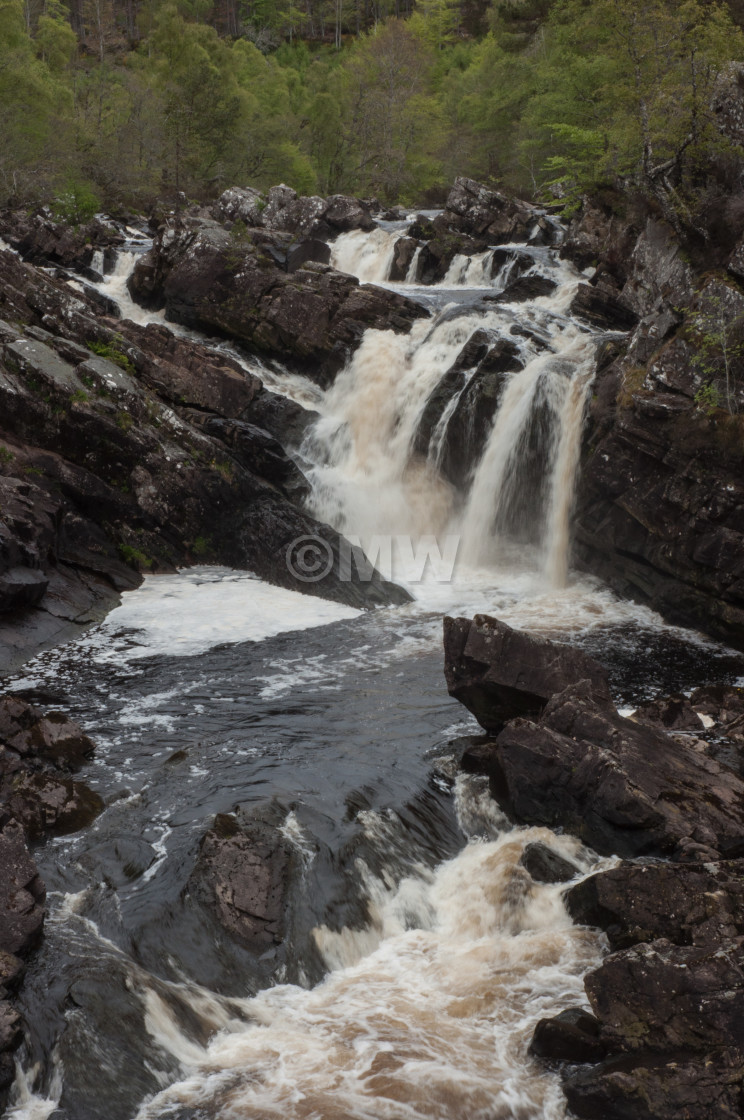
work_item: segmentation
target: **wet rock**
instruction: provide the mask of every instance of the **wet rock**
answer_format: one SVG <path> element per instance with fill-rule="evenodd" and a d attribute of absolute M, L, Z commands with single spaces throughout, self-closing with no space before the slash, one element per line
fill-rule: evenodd
<path fill-rule="evenodd" d="M 583 1009 L 570 1008 L 553 1018 L 541 1019 L 536 1026 L 529 1050 L 535 1057 L 556 1061 L 565 1061 L 573 1063 L 592 1063 L 600 1061 L 606 1056 L 607 1049 L 600 1038 L 600 1023 L 595 1017 Z"/>
<path fill-rule="evenodd" d="M 61 712 L 51 712 L 44 715 L 36 708 L 19 698 L 9 695 L 0 698 L 0 741 L 23 758 L 35 757 L 52 762 L 56 765 L 75 769 L 94 754 L 94 744 L 78 724 Z"/>
<path fill-rule="evenodd" d="M 23 210 L 5 211 L 0 214 L 0 236 L 19 252 L 25 260 L 39 265 L 57 264 L 66 268 L 93 272 L 90 268 L 95 251 L 115 247 L 124 243 L 125 237 L 113 226 L 96 219 L 81 226 L 74 226 L 55 221 L 48 209 L 44 208 L 31 214 Z"/>
<path fill-rule="evenodd" d="M 410 237 L 402 237 L 395 243 L 393 259 L 388 279 L 393 282 L 402 282 L 406 280 L 413 260 L 419 246 L 418 241 Z"/>
<path fill-rule="evenodd" d="M 526 846 L 521 857 L 520 862 L 529 873 L 534 881 L 551 884 L 569 881 L 581 872 L 578 867 L 546 845 L 540 842 L 533 842 Z"/>
<path fill-rule="evenodd" d="M 87 826 L 102 812 L 104 805 L 102 798 L 83 783 L 46 772 L 19 771 L 6 778 L 2 790 L 7 810 L 19 822 L 30 839 L 39 840 L 46 834 L 64 835 L 78 831 Z"/>
<path fill-rule="evenodd" d="M 40 572 L 33 569 L 21 567 L 15 567 L 4 571 L 0 575 L 0 613 L 21 610 L 37 605 L 43 597 L 49 585 L 49 580 Z"/>
<path fill-rule="evenodd" d="M 549 278 L 538 274 L 524 276 L 511 280 L 497 298 L 498 302 L 508 303 L 517 302 L 522 302 L 553 294 L 558 284 Z"/>
<path fill-rule="evenodd" d="M 539 216 L 534 207 L 527 203 L 506 196 L 465 177 L 457 177 L 448 197 L 443 218 L 452 227 L 472 236 L 485 239 L 489 244 L 502 244 L 506 242 L 527 242 Z"/>
<path fill-rule="evenodd" d="M 744 1085 L 744 1054 L 733 1047 L 699 1056 L 680 1054 L 663 1057 L 653 1056 L 613 1058 L 595 1067 L 572 1071 L 564 1077 L 564 1089 L 572 1114 L 584 1120 L 681 1120 L 738 1120 L 741 1115 L 741 1102 Z"/>
<path fill-rule="evenodd" d="M 588 284 L 580 283 L 570 307 L 571 313 L 590 322 L 595 326 L 610 330 L 626 331 L 632 329 L 638 321 L 637 314 L 611 294 Z"/>
<path fill-rule="evenodd" d="M 702 864 L 628 864 L 591 876 L 570 889 L 565 896 L 567 909 L 576 923 L 598 926 L 606 932 L 612 949 L 618 949 L 663 937 L 680 946 L 709 946 L 722 945 L 744 935 L 744 859 Z"/>
<path fill-rule="evenodd" d="M 211 418 L 204 425 L 204 430 L 220 439 L 232 450 L 243 466 L 267 479 L 300 502 L 310 494 L 311 486 L 292 459 L 287 454 L 279 442 L 271 434 L 256 426 L 242 421 Z"/>
<path fill-rule="evenodd" d="M 505 382 L 504 373 L 522 369 L 518 348 L 510 339 L 494 339 L 486 330 L 476 330 L 455 361 L 428 398 L 418 424 L 414 446 L 420 454 L 435 458 L 440 472 L 455 486 L 464 486 L 480 459 L 497 410 Z M 457 394 L 460 395 L 442 433 L 438 427 Z M 432 445 L 436 431 L 438 444 Z"/>
<path fill-rule="evenodd" d="M 301 197 L 290 187 L 282 184 L 271 188 L 265 198 L 256 190 L 249 188 L 230 188 L 223 193 L 211 211 L 218 221 L 240 222 L 249 227 L 262 227 L 269 230 L 289 233 L 298 238 L 322 238 L 357 229 L 369 230 L 374 227 L 369 204 L 356 198 L 338 195 L 325 199 L 317 196 Z"/>
<path fill-rule="evenodd" d="M 188 884 L 188 893 L 211 910 L 227 933 L 257 953 L 282 942 L 285 931 L 285 916 L 290 870 L 290 847 L 276 828 L 259 821 L 240 825 L 233 815 L 220 814 L 202 842 L 198 860 Z"/>
<path fill-rule="evenodd" d="M 28 851 L 21 825 L 14 820 L 4 824 L 0 833 L 0 951 L 15 956 L 26 956 L 36 945 L 41 938 L 44 916 L 45 887 L 39 877 L 36 865 Z M 7 970 L 7 957 L 3 959 Z"/>
<path fill-rule="evenodd" d="M 622 718 L 606 700 L 598 703 L 592 685 L 584 681 L 557 695 L 548 703 L 538 724 L 519 718 L 508 725 L 496 739 L 496 761 L 501 769 L 491 779 L 491 790 L 502 805 L 519 821 L 562 827 L 602 853 L 627 856 L 668 855 L 679 861 L 708 860 L 735 853 L 744 841 L 744 782 L 726 767 L 655 730 Z"/>
<path fill-rule="evenodd" d="M 650 944 L 642 944 L 614 953 L 585 978 L 585 986 L 593 1010 L 602 1024 L 602 1037 L 612 1051 L 704 1052 L 744 1037 L 744 961 L 741 951 L 741 939 L 730 943 L 723 952 L 720 947 L 676 946 L 661 938 Z"/>
<path fill-rule="evenodd" d="M 22 979 L 25 968 L 24 962 L 18 957 L 4 950 L 0 950 L 0 997 L 4 998 L 16 989 Z"/>
<path fill-rule="evenodd" d="M 485 729 L 491 732 L 499 731 L 507 721 L 517 716 L 536 715 L 543 711 L 550 698 L 578 680 L 590 681 L 592 693 L 604 706 L 610 704 L 607 674 L 599 664 L 581 651 L 528 635 L 486 615 L 476 615 L 473 620 L 444 618 L 445 675 L 449 693 L 466 706 Z"/>
<path fill-rule="evenodd" d="M 638 722 L 671 730 L 700 731 L 704 729 L 704 723 L 686 696 L 679 694 L 670 697 L 660 698 L 639 706 L 633 714 L 633 719 Z"/>

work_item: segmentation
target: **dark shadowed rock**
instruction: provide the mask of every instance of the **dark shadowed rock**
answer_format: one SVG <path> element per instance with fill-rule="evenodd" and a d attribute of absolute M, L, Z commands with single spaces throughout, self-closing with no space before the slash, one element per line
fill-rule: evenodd
<path fill-rule="evenodd" d="M 628 864 L 591 876 L 570 889 L 565 896 L 566 905 L 575 922 L 598 926 L 606 932 L 612 949 L 618 949 L 664 937 L 678 945 L 720 946 L 744 935 L 744 859 L 702 864 Z"/>
<path fill-rule="evenodd" d="M 564 1076 L 564 1089 L 572 1114 L 583 1120 L 715 1120 L 740 1120 L 742 1093 L 744 1089 L 744 1053 L 733 1047 L 699 1056 L 685 1054 L 614 1058 L 595 1067 L 572 1071 Z"/>
<path fill-rule="evenodd" d="M 21 610 L 37 605 L 43 597 L 49 586 L 49 581 L 42 572 L 33 569 L 17 567 L 8 569 L 0 574 L 0 613 Z"/>
<path fill-rule="evenodd" d="M 239 824 L 235 816 L 220 814 L 202 842 L 198 860 L 188 884 L 188 893 L 213 912 L 227 933 L 257 953 L 282 942 L 285 931 L 285 916 L 290 871 L 291 849 L 277 829 L 260 821 Z"/>
<path fill-rule="evenodd" d="M 514 716 L 538 715 L 552 696 L 579 680 L 590 681 L 593 693 L 603 704 L 611 704 L 606 671 L 593 659 L 581 651 L 526 634 L 486 615 L 476 615 L 473 620 L 444 618 L 445 675 L 449 693 L 466 706 L 487 731 L 498 731 Z"/>
<path fill-rule="evenodd" d="M 501 244 L 507 242 L 527 242 L 539 218 L 535 208 L 529 204 L 506 196 L 465 177 L 457 177 L 448 197 L 443 218 L 452 227 L 472 236 L 483 238 L 490 244 Z"/>
<path fill-rule="evenodd" d="M 679 860 L 715 859 L 738 850 L 744 839 L 744 782 L 726 767 L 651 728 L 641 726 L 619 716 L 608 702 L 598 703 L 588 682 L 581 682 L 550 700 L 539 723 L 517 718 L 498 735 L 494 765 L 501 768 L 491 776 L 491 788 L 500 803 L 520 821 L 562 827 L 602 853 L 635 856 L 645 854 L 670 855 Z"/>
<path fill-rule="evenodd" d="M 40 940 L 44 918 L 45 887 L 39 877 L 37 868 L 28 851 L 21 826 L 16 820 L 5 824 L 0 833 L 0 951 L 15 956 L 25 956 Z"/>
<path fill-rule="evenodd" d="M 679 694 L 673 696 L 656 699 L 639 706 L 633 714 L 633 719 L 637 722 L 672 730 L 700 731 L 704 729 L 703 722 L 686 696 Z"/>
<path fill-rule="evenodd" d="M 569 881 L 580 873 L 578 867 L 546 845 L 540 842 L 533 842 L 526 846 L 521 857 L 520 862 L 536 882 L 552 884 Z"/>
<path fill-rule="evenodd" d="M 496 297 L 497 301 L 505 303 L 522 302 L 550 295 L 555 291 L 557 284 L 554 280 L 536 273 L 531 275 L 526 275 L 510 280 L 502 292 Z"/>
<path fill-rule="evenodd" d="M 75 832 L 89 825 L 102 812 L 104 805 L 102 798 L 83 783 L 48 772 L 30 772 L 22 770 L 7 777 L 3 783 L 2 791 L 7 810 L 19 822 L 31 840 L 41 839 L 45 834 L 64 835 Z"/>
<path fill-rule="evenodd" d="M 741 938 L 731 942 L 725 948 L 680 947 L 662 939 L 649 944 L 641 944 L 615 953 L 605 959 L 600 967 L 586 976 L 585 987 L 593 1010 L 602 1024 L 601 1038 L 615 1051 L 704 1052 L 744 1038 L 744 961 Z"/>
<path fill-rule="evenodd" d="M 626 331 L 632 329 L 638 321 L 638 316 L 632 309 L 624 304 L 613 294 L 585 283 L 581 283 L 571 304 L 570 312 L 578 317 L 585 319 L 597 327 L 613 330 Z"/>
<path fill-rule="evenodd" d="M 407 279 L 408 273 L 419 245 L 418 241 L 409 237 L 402 237 L 395 244 L 393 258 L 388 278 L 391 282 L 402 282 Z M 413 277 L 414 282 L 417 277 Z"/>
<path fill-rule="evenodd" d="M 94 754 L 94 744 L 79 725 L 60 712 L 51 712 L 44 715 L 37 709 L 18 697 L 7 695 L 0 698 L 0 741 L 23 758 L 36 757 L 53 763 L 58 766 L 73 769 L 78 767 Z"/>
<path fill-rule="evenodd" d="M 600 1023 L 593 1015 L 582 1009 L 570 1008 L 553 1018 L 541 1019 L 536 1026 L 529 1050 L 535 1057 L 556 1061 L 565 1061 L 573 1063 L 585 1063 L 602 1061 L 608 1051 L 600 1038 Z"/>

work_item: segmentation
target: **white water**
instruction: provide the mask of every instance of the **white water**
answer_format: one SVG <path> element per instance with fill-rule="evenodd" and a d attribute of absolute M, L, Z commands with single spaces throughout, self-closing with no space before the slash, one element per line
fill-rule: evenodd
<path fill-rule="evenodd" d="M 144 1106 L 137 1120 L 170 1116 L 179 1105 L 197 1109 L 204 1117 L 301 1120 L 450 1120 L 454 1116 L 477 1120 L 558 1120 L 566 1114 L 559 1082 L 526 1054 L 534 1022 L 545 1013 L 584 1001 L 582 975 L 600 961 L 600 941 L 593 932 L 573 926 L 563 906 L 560 886 L 537 886 L 518 863 L 526 843 L 546 840 L 589 872 L 600 863 L 576 842 L 541 829 L 499 831 L 505 823 L 470 780 L 461 777 L 456 800 L 463 828 L 474 822 L 482 835 L 433 872 L 417 866 L 396 885 L 376 879 L 363 864 L 358 867 L 369 897 L 370 922 L 364 929 L 335 932 L 320 926 L 314 939 L 331 972 L 313 991 L 280 985 L 239 1004 L 249 1023 L 231 1022 L 194 1060 L 194 1043 L 185 1037 L 161 1000 L 146 1022 L 156 1045 L 176 1055 L 184 1066 L 185 1078 Z M 365 830 L 384 847 L 390 823 L 383 815 L 365 813 Z"/>
<path fill-rule="evenodd" d="M 460 536 L 457 577 L 461 583 L 472 579 L 476 569 L 498 566 L 511 547 L 503 526 L 504 515 L 520 498 L 525 457 L 537 404 L 546 412 L 549 426 L 544 449 L 548 509 L 524 507 L 522 517 L 535 521 L 533 535 L 541 546 L 530 562 L 540 571 L 547 586 L 563 587 L 569 578 L 570 522 L 585 398 L 592 378 L 595 345 L 591 332 L 565 317 L 580 277 L 551 251 L 533 249 L 534 268 L 557 283 L 553 295 L 510 306 L 479 302 L 452 318 L 443 292 L 489 287 L 492 251 L 473 257 L 455 256 L 446 279 L 437 288 L 442 306 L 432 320 L 417 321 L 407 336 L 388 331 L 368 331 L 353 358 L 318 405 L 322 417 L 308 438 L 302 452 L 314 464 L 312 512 L 345 533 L 355 535 L 374 554 L 375 541 L 386 534 Z M 486 330 L 493 340 L 507 338 L 518 343 L 525 369 L 508 375 L 492 430 L 465 495 L 455 493 L 439 471 L 448 428 L 465 385 L 448 401 L 433 431 L 425 456 L 413 453 L 417 427 L 429 397 L 475 330 Z M 337 258 L 362 279 L 386 275 L 397 233 L 379 230 L 369 236 L 358 231 L 338 239 Z M 532 327 L 548 343 L 545 351 L 535 340 L 511 333 L 514 327 Z M 513 262 L 507 261 L 491 284 L 500 291 L 507 282 Z M 409 573 L 400 564 L 388 574 L 405 583 Z M 385 285 L 405 292 L 408 285 Z"/>

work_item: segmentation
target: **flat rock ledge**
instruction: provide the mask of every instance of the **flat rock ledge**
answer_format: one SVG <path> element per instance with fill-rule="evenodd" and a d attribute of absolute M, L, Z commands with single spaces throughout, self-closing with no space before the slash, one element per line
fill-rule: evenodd
<path fill-rule="evenodd" d="M 560 1071 L 571 1114 L 587 1120 L 722 1120 L 741 1118 L 744 1104 L 744 783 L 735 771 L 708 756 L 705 743 L 694 737 L 706 714 L 740 750 L 738 689 L 702 687 L 685 704 L 679 696 L 642 706 L 634 720 L 621 717 L 609 697 L 603 668 L 578 651 L 513 631 L 497 620 L 479 616 L 445 621 L 446 674 L 449 691 L 463 701 L 492 735 L 465 750 L 462 767 L 488 776 L 492 794 L 515 821 L 566 829 L 603 854 L 618 854 L 633 860 L 568 885 L 564 898 L 574 922 L 605 930 L 611 952 L 584 979 L 588 1008 L 570 1008 L 537 1024 L 529 1051 L 536 1060 L 552 1063 Z M 539 882 L 571 881 L 571 867 L 558 866 L 549 850 L 525 853 L 524 865 Z M 511 715 L 521 707 L 531 716 Z"/>

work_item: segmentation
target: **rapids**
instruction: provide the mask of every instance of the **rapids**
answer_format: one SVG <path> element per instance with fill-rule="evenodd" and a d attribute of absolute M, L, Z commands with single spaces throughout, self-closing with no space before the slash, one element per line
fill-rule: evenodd
<path fill-rule="evenodd" d="M 82 777 L 103 795 L 107 809 L 86 832 L 49 841 L 34 853 L 49 891 L 49 915 L 43 945 L 31 962 L 21 1002 L 31 1032 L 19 1055 L 13 1120 L 223 1120 L 282 1117 L 288 1120 L 558 1120 L 566 1114 L 558 1077 L 527 1057 L 527 1047 L 536 1019 L 584 1001 L 582 977 L 604 952 L 600 936 L 570 924 L 558 887 L 534 884 L 518 861 L 525 845 L 538 838 L 572 858 L 583 875 L 605 862 L 566 836 L 509 825 L 479 779 L 455 774 L 456 739 L 478 731 L 469 714 L 447 696 L 442 677 L 441 616 L 486 611 L 516 625 L 580 644 L 609 667 L 616 699 L 629 707 L 655 693 L 742 674 L 742 659 L 695 634 L 667 627 L 654 613 L 618 599 L 597 581 L 570 570 L 570 513 L 597 335 L 567 314 L 579 275 L 551 250 L 519 247 L 533 256 L 533 272 L 556 282 L 553 294 L 517 304 L 488 299 L 507 288 L 513 260 L 493 272 L 493 254 L 456 259 L 440 286 L 395 285 L 433 310 L 405 336 L 369 330 L 350 363 L 325 394 L 303 378 L 241 359 L 274 389 L 317 409 L 321 417 L 295 453 L 312 483 L 311 511 L 355 539 L 415 596 L 406 607 L 362 613 L 272 587 L 246 574 L 208 567 L 146 580 L 103 625 L 63 647 L 41 654 L 10 682 L 14 689 L 80 719 L 99 747 Z M 286 944 L 258 959 L 225 936 L 185 890 L 201 839 L 216 813 L 269 806 L 297 856 Z M 516 342 L 522 368 L 506 376 L 497 413 L 462 495 L 440 471 L 447 430 L 474 370 L 445 404 L 424 452 L 413 450 L 426 402 L 476 330 Z M 402 224 L 387 223 L 369 234 L 345 234 L 334 245 L 334 263 L 367 282 L 386 283 Z M 132 244 L 99 288 L 139 323 L 161 318 L 132 304 L 125 283 L 141 245 Z M 541 479 L 524 484 L 538 436 Z"/>

